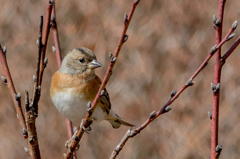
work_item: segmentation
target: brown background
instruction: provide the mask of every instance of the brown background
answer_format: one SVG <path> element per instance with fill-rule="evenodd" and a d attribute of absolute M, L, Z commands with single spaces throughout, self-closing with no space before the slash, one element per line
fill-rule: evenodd
<path fill-rule="evenodd" d="M 214 42 L 214 32 L 211 24 L 212 16 L 216 11 L 217 0 L 142 0 L 128 31 L 129 39 L 123 48 L 120 57 L 108 86 L 113 108 L 116 112 L 129 121 L 138 125 L 144 121 L 153 110 L 157 110 L 167 99 L 171 91 L 180 87 L 201 62 Z M 186 91 L 181 98 L 174 103 L 172 112 L 163 116 L 153 123 L 138 136 L 128 142 L 119 157 L 123 159 L 201 159 L 209 157 L 210 123 L 207 113 L 211 108 L 211 95 L 210 84 L 212 80 L 213 61 L 199 76 L 194 87 Z M 131 0 L 114 1 L 110 0 L 74 0 L 57 1 L 57 18 L 59 27 L 61 47 L 64 55 L 74 47 L 86 46 L 94 50 L 98 58 L 105 66 L 99 70 L 98 74 L 102 77 L 106 67 L 109 52 L 113 52 L 119 38 L 122 27 L 124 12 L 130 9 Z M 37 49 L 36 42 L 39 17 L 46 9 L 47 1 L 22 0 L 14 1 L 0 0 L 1 7 L 0 12 L 0 41 L 8 46 L 8 55 L 9 65 L 18 91 L 22 93 L 26 90 L 32 90 L 31 80 L 36 63 Z M 223 69 L 220 120 L 219 142 L 223 145 L 222 158 L 235 159 L 240 157 L 240 104 L 240 99 L 239 50 L 238 48 Z M 48 50 L 49 64 L 44 76 L 41 101 L 37 126 L 41 151 L 43 158 L 60 159 L 65 150 L 66 132 L 63 118 L 52 105 L 49 96 L 49 83 L 52 73 L 57 70 L 54 55 L 51 51 L 51 41 Z M 28 157 L 24 150 L 25 143 L 19 134 L 20 130 L 10 97 L 5 86 L 1 85 L 0 90 L 0 158 L 21 159 Z M 119 141 L 127 129 L 125 126 L 115 130 L 108 123 L 103 122 L 93 125 L 93 131 L 82 139 L 79 156 L 86 159 L 103 159 L 108 158 L 114 147 Z M 239 0 L 232 0 L 227 2 L 224 32 L 230 27 L 232 22 L 240 17 L 240 5 Z M 227 49 L 228 43 L 223 50 Z"/>

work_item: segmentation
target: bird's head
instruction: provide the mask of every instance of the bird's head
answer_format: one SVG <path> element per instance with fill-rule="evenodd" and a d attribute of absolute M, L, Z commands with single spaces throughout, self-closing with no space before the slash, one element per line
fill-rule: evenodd
<path fill-rule="evenodd" d="M 102 64 L 96 60 L 96 56 L 95 55 L 90 49 L 82 47 L 83 48 L 76 48 L 71 51 L 65 56 L 61 65 L 60 71 L 64 73 L 73 74 L 79 74 L 87 72 L 89 73 L 94 72 L 95 69 L 102 66 Z"/>

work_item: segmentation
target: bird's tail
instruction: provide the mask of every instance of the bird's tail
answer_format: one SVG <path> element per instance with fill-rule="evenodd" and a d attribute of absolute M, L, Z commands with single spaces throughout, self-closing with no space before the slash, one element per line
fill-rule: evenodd
<path fill-rule="evenodd" d="M 113 128 L 117 129 L 118 128 L 122 125 L 129 126 L 129 127 L 133 127 L 134 125 L 128 122 L 123 120 L 116 114 L 112 112 L 110 112 L 107 118 L 108 122 L 109 121 Z"/>

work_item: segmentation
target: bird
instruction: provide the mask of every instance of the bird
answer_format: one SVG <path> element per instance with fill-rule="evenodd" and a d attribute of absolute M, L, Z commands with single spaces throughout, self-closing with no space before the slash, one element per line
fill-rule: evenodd
<path fill-rule="evenodd" d="M 97 61 L 96 56 L 93 51 L 84 47 L 76 48 L 70 51 L 64 58 L 59 69 L 53 74 L 51 80 L 50 93 L 51 99 L 57 110 L 61 113 L 67 118 L 72 121 L 73 125 L 79 125 L 88 107 L 88 103 L 94 99 L 96 95 L 101 84 L 101 79 L 95 74 L 95 70 L 103 65 Z M 98 121 L 107 120 L 111 124 L 114 129 L 118 128 L 122 125 L 133 127 L 134 125 L 124 120 L 111 109 L 111 104 L 109 95 L 106 89 L 104 89 L 104 93 L 102 93 L 97 103 L 94 111 L 91 118 L 92 121 Z"/>

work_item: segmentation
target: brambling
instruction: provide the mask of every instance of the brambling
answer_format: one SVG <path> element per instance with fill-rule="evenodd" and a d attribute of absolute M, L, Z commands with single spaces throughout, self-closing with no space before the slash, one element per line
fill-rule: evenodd
<path fill-rule="evenodd" d="M 88 102 L 93 100 L 101 84 L 101 80 L 95 73 L 95 69 L 102 66 L 96 59 L 95 54 L 90 50 L 86 48 L 76 48 L 69 52 L 65 57 L 62 62 L 61 66 L 58 71 L 54 73 L 52 77 L 51 82 L 50 92 L 51 98 L 56 108 L 66 117 L 73 122 L 74 125 L 79 125 L 83 116 L 87 109 Z M 109 96 L 105 88 L 105 94 L 101 95 L 92 116 L 92 120 L 96 120 L 98 121 L 103 120 L 107 120 L 111 124 L 113 128 L 118 128 L 122 125 L 133 126 L 133 125 L 123 120 L 116 114 L 111 110 L 111 104 Z"/>

